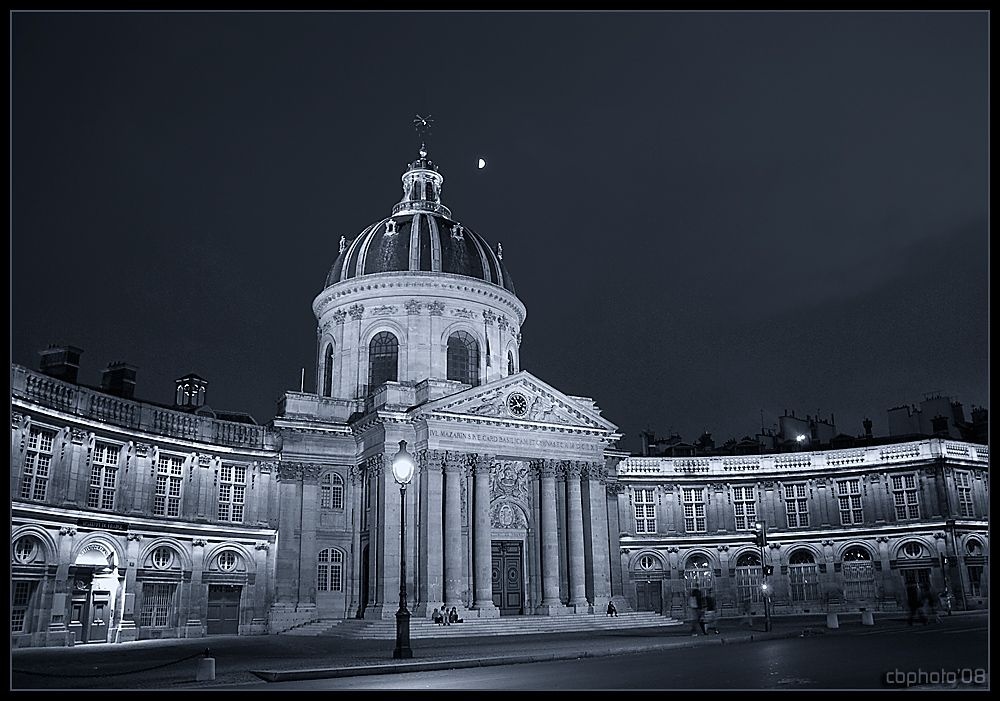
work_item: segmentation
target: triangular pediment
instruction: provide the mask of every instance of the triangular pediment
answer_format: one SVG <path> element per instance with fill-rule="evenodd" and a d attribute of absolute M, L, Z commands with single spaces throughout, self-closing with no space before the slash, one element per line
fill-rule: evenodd
<path fill-rule="evenodd" d="M 422 415 L 434 414 L 498 419 L 505 421 L 547 424 L 603 431 L 618 431 L 616 426 L 599 415 L 592 400 L 570 397 L 525 371 L 513 375 L 433 401 L 419 407 L 418 412 Z"/>

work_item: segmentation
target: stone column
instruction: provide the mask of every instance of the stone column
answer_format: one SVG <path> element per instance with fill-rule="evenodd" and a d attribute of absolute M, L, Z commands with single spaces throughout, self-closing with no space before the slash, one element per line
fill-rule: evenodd
<path fill-rule="evenodd" d="M 465 610 L 462 594 L 463 590 L 463 569 L 461 490 L 461 483 L 464 478 L 464 467 L 463 460 L 468 460 L 466 455 L 448 451 L 444 457 L 444 532 L 443 536 L 444 602 L 449 611 L 453 606 L 459 610 Z"/>
<path fill-rule="evenodd" d="M 582 463 L 567 460 L 565 464 L 566 477 L 567 530 L 569 589 L 569 607 L 578 613 L 591 613 L 586 596 L 586 572 L 581 482 Z"/>
<path fill-rule="evenodd" d="M 542 576 L 542 600 L 537 613 L 548 615 L 560 613 L 563 607 L 559 598 L 559 554 L 555 478 L 555 462 L 550 460 L 541 460 L 536 463 L 539 470 L 541 513 L 540 531 Z"/>
<path fill-rule="evenodd" d="M 360 610 L 361 602 L 362 573 L 361 560 L 362 547 L 361 542 L 361 530 L 360 526 L 363 522 L 364 464 L 352 465 L 350 471 L 350 498 L 352 519 L 355 525 L 352 531 L 352 547 L 348 571 L 345 575 L 345 584 L 348 588 L 349 595 L 348 610 L 349 615 L 360 618 L 364 612 Z"/>
<path fill-rule="evenodd" d="M 443 530 L 444 504 L 442 469 L 443 455 L 436 451 L 425 450 L 420 453 L 420 487 L 423 497 L 420 501 L 421 515 L 419 523 L 424 524 L 419 533 L 421 541 L 419 565 L 420 575 L 418 580 L 421 590 L 418 596 L 419 603 L 413 612 L 419 616 L 429 616 L 430 612 L 444 603 L 444 550 L 445 538 Z"/>
<path fill-rule="evenodd" d="M 602 462 L 587 463 L 583 487 L 584 521 L 587 552 L 587 571 L 588 593 L 596 613 L 604 613 L 607 609 L 607 604 L 611 597 L 611 570 L 607 505 L 605 481 L 606 470 Z"/>
<path fill-rule="evenodd" d="M 473 607 L 481 618 L 499 617 L 499 610 L 495 605 L 492 598 L 492 529 L 489 515 L 490 497 L 490 473 L 492 460 L 489 456 L 477 455 L 475 459 L 474 471 L 473 526 L 473 538 L 474 596 Z"/>

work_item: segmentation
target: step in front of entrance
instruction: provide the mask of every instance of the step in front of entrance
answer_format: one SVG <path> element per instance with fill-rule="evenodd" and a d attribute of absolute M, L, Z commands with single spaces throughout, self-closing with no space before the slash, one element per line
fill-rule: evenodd
<path fill-rule="evenodd" d="M 632 630 L 683 625 L 681 621 L 648 612 L 626 612 L 617 617 L 594 614 L 575 614 L 559 616 L 515 616 L 487 619 L 468 619 L 463 623 L 444 626 L 423 618 L 412 618 L 410 624 L 410 639 L 545 634 L 613 630 Z M 396 624 L 394 620 L 380 620 L 333 619 L 317 621 L 286 632 L 285 635 L 327 635 L 360 639 L 394 639 L 396 634 Z"/>

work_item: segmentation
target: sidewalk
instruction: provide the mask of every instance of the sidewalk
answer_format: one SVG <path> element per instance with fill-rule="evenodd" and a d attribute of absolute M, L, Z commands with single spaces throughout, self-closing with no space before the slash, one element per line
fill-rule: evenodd
<path fill-rule="evenodd" d="M 870 628 L 861 624 L 860 614 L 840 614 L 838 629 L 826 628 L 826 614 L 774 617 L 771 632 L 765 632 L 763 618 L 755 618 L 751 629 L 742 618 L 718 621 L 718 634 L 691 636 L 690 624 L 647 630 L 461 638 L 411 640 L 412 660 L 393 660 L 394 640 L 357 640 L 333 637 L 267 636 L 226 636 L 181 640 L 140 641 L 126 644 L 96 644 L 62 648 L 36 648 L 11 651 L 11 689 L 190 689 L 253 684 L 267 687 L 265 682 L 403 672 L 614 655 L 681 647 L 748 643 L 759 640 L 810 635 L 857 633 Z M 875 627 L 907 627 L 906 615 L 899 613 L 876 613 Z M 205 668 L 206 651 L 215 664 L 214 680 L 197 681 L 199 666 Z"/>

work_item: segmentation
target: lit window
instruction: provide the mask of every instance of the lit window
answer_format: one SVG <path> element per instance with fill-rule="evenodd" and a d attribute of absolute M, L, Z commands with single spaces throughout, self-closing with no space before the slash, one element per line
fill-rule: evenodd
<path fill-rule="evenodd" d="M 344 485 L 343 479 L 338 473 L 327 473 L 321 480 L 320 485 L 321 491 L 320 504 L 321 508 L 328 509 L 343 509 Z"/>
<path fill-rule="evenodd" d="M 963 518 L 970 518 L 974 517 L 973 503 L 972 498 L 972 485 L 970 473 L 962 471 L 955 472 L 955 477 L 958 495 L 960 514 Z"/>
<path fill-rule="evenodd" d="M 837 495 L 840 511 L 841 523 L 847 525 L 864 523 L 864 518 L 861 493 L 860 479 L 837 481 Z"/>
<path fill-rule="evenodd" d="M 654 489 L 636 489 L 634 492 L 634 501 L 636 528 L 635 529 L 637 534 L 656 533 L 654 494 Z"/>
<path fill-rule="evenodd" d="M 219 479 L 219 492 L 218 515 L 219 520 L 239 523 L 243 522 L 244 517 L 247 467 L 239 465 L 224 465 L 220 468 Z"/>
<path fill-rule="evenodd" d="M 682 490 L 684 519 L 686 532 L 706 532 L 706 516 L 704 492 L 704 488 L 683 488 Z"/>
<path fill-rule="evenodd" d="M 713 596 L 714 586 L 714 576 L 708 560 L 704 555 L 695 555 L 688 559 L 684 569 L 686 599 L 690 598 L 693 589 L 698 589 L 703 597 Z"/>
<path fill-rule="evenodd" d="M 842 566 L 845 599 L 852 601 L 862 600 L 867 601 L 874 600 L 876 593 L 874 568 L 870 553 L 862 547 L 853 547 L 844 554 Z"/>
<path fill-rule="evenodd" d="M 179 516 L 181 503 L 183 458 L 175 456 L 160 455 L 157 468 L 156 482 L 153 511 L 154 515 L 161 515 L 171 517 Z"/>
<path fill-rule="evenodd" d="M 916 479 L 912 473 L 905 475 L 891 475 L 891 482 L 895 512 L 897 520 L 920 519 Z"/>
<path fill-rule="evenodd" d="M 388 381 L 398 381 L 398 342 L 395 336 L 388 332 L 379 332 L 371 341 L 369 345 L 369 391 Z"/>
<path fill-rule="evenodd" d="M 29 432 L 27 443 L 20 493 L 21 498 L 36 501 L 44 501 L 46 494 L 52 457 L 53 448 L 56 432 L 32 427 Z"/>
<path fill-rule="evenodd" d="M 808 505 L 807 492 L 805 484 L 789 484 L 785 486 L 785 501 L 787 522 L 789 528 L 804 527 L 809 526 Z"/>
<path fill-rule="evenodd" d="M 317 583 L 317 591 L 324 592 L 335 592 L 342 591 L 343 585 L 343 556 L 341 552 L 332 548 L 321 550 L 318 556 Z"/>
<path fill-rule="evenodd" d="M 649 555 L 642 555 L 639 560 L 638 565 L 640 569 L 648 571 L 654 569 L 655 565 L 655 561 L 653 557 Z"/>
<path fill-rule="evenodd" d="M 737 530 L 748 530 L 753 529 L 756 521 L 756 517 L 755 488 L 751 486 L 741 487 L 733 487 L 733 498 L 735 518 L 735 526 Z"/>
<path fill-rule="evenodd" d="M 114 509 L 118 464 L 121 450 L 119 446 L 97 443 L 93 450 L 91 477 L 88 495 L 88 507 L 110 510 Z"/>
<path fill-rule="evenodd" d="M 464 331 L 459 331 L 450 336 L 447 343 L 447 379 L 461 382 L 474 386 L 479 386 L 479 347 L 477 341 L 468 333 Z"/>

